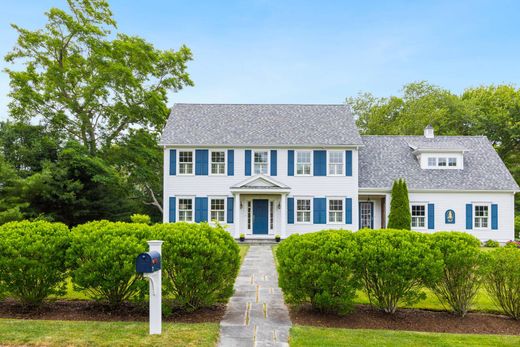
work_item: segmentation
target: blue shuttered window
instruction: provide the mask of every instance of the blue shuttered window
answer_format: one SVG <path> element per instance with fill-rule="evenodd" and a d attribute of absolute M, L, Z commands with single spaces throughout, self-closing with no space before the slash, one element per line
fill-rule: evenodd
<path fill-rule="evenodd" d="M 346 198 L 345 201 L 345 223 L 348 224 L 352 224 L 352 198 Z"/>
<path fill-rule="evenodd" d="M 491 207 L 491 229 L 493 230 L 497 230 L 498 228 L 498 205 L 496 204 L 492 204 Z"/>
<path fill-rule="evenodd" d="M 323 150 L 315 150 L 313 153 L 313 158 L 314 176 L 326 176 L 327 171 L 326 158 L 326 154 L 327 152 Z"/>
<path fill-rule="evenodd" d="M 352 152 L 351 150 L 347 150 L 346 153 L 346 171 L 345 169 L 346 176 L 352 176 Z"/>
<path fill-rule="evenodd" d="M 327 219 L 326 216 L 326 198 L 314 198 L 313 201 L 313 223 L 316 224 L 326 224 Z"/>
<path fill-rule="evenodd" d="M 428 229 L 433 229 L 435 228 L 435 224 L 434 220 L 435 220 L 434 204 L 430 203 L 429 205 L 428 203 Z"/>
<path fill-rule="evenodd" d="M 472 229 L 473 221 L 473 208 L 472 204 L 466 204 L 466 229 L 470 230 Z"/>
<path fill-rule="evenodd" d="M 227 151 L 227 162 L 228 160 L 227 167 L 227 175 L 230 176 L 234 176 L 234 150 L 231 150 L 231 149 Z"/>
<path fill-rule="evenodd" d="M 245 150 L 245 175 L 247 176 L 251 176 L 251 150 Z"/>
<path fill-rule="evenodd" d="M 206 197 L 196 197 L 195 200 L 195 222 L 199 223 L 200 222 L 207 222 L 208 220 L 208 198 Z"/>
<path fill-rule="evenodd" d="M 175 149 L 171 149 L 170 152 L 170 162 L 169 171 L 170 175 L 176 175 L 176 151 Z"/>
<path fill-rule="evenodd" d="M 233 216 L 234 208 L 234 198 L 232 197 L 228 197 L 227 200 L 227 222 L 228 224 L 232 224 L 233 223 L 234 215 Z"/>
<path fill-rule="evenodd" d="M 176 222 L 176 198 L 174 197 L 170 197 L 169 200 L 169 222 Z"/>
<path fill-rule="evenodd" d="M 294 224 L 294 198 L 288 198 L 287 201 L 287 223 L 290 224 Z"/>
<path fill-rule="evenodd" d="M 196 150 L 195 153 L 195 174 L 198 175 L 208 175 L 208 150 Z"/>
<path fill-rule="evenodd" d="M 270 155 L 270 175 L 273 176 L 277 176 L 277 150 L 271 150 Z"/>
<path fill-rule="evenodd" d="M 288 150 L 288 176 L 294 176 L 294 150 Z"/>

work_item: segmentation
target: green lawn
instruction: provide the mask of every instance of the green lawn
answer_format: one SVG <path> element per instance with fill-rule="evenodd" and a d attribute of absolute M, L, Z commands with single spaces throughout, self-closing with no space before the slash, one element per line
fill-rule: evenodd
<path fill-rule="evenodd" d="M 363 346 L 367 347 L 372 346 L 376 347 L 391 346 L 462 346 L 466 347 L 473 346 L 520 346 L 520 336 L 488 335 L 464 334 L 429 333 L 386 330 L 352 329 L 320 328 L 305 326 L 295 326 L 291 329 L 290 340 L 291 347 L 324 346 L 333 347 L 338 346 Z"/>
<path fill-rule="evenodd" d="M 159 336 L 149 336 L 148 331 L 148 323 L 142 322 L 96 322 L 25 320 L 0 319 L 0 342 L 2 346 L 102 346 L 215 346 L 218 339 L 219 331 L 218 323 L 187 324 L 183 323 L 163 323 L 163 334 Z"/>
<path fill-rule="evenodd" d="M 250 247 L 250 245 L 243 244 L 239 244 L 240 252 L 241 263 L 242 263 Z"/>

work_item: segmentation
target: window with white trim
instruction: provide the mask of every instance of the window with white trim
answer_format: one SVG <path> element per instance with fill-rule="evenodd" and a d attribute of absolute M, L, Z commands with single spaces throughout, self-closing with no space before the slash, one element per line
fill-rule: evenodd
<path fill-rule="evenodd" d="M 296 199 L 296 219 L 297 223 L 310 223 L 311 221 L 311 200 L 309 199 Z"/>
<path fill-rule="evenodd" d="M 489 224 L 489 206 L 487 205 L 474 205 L 474 224 L 475 228 L 488 228 Z"/>
<path fill-rule="evenodd" d="M 332 176 L 343 175 L 344 159 L 345 153 L 342 151 L 328 151 L 328 175 Z"/>
<path fill-rule="evenodd" d="M 193 174 L 193 151 L 179 151 L 179 174 L 182 175 L 189 175 Z"/>
<path fill-rule="evenodd" d="M 426 224 L 426 206 L 423 204 L 412 204 L 411 207 L 411 224 L 412 228 L 424 228 Z"/>
<path fill-rule="evenodd" d="M 296 175 L 306 176 L 311 174 L 312 156 L 312 152 L 310 151 L 296 151 Z"/>
<path fill-rule="evenodd" d="M 255 151 L 254 154 L 254 174 L 262 174 L 267 175 L 268 173 L 268 163 L 269 155 L 268 151 Z"/>
<path fill-rule="evenodd" d="M 457 165 L 457 158 L 455 157 L 452 157 L 448 158 L 448 166 L 451 167 L 456 167 Z"/>
<path fill-rule="evenodd" d="M 225 173 L 225 168 L 226 152 L 224 151 L 212 151 L 211 154 L 211 174 L 214 175 L 224 175 Z"/>
<path fill-rule="evenodd" d="M 439 157 L 438 160 L 438 166 L 441 167 L 446 167 L 447 165 L 447 159 L 444 157 Z"/>
<path fill-rule="evenodd" d="M 429 157 L 428 160 L 428 166 L 431 167 L 436 167 L 437 165 L 437 158 L 435 157 Z"/>
<path fill-rule="evenodd" d="M 179 221 L 190 222 L 194 221 L 193 220 L 193 199 L 191 198 L 180 198 L 178 203 L 178 207 Z"/>
<path fill-rule="evenodd" d="M 212 198 L 210 201 L 210 216 L 212 221 L 223 222 L 225 221 L 225 200 L 222 198 Z"/>
<path fill-rule="evenodd" d="M 329 219 L 329 223 L 342 223 L 343 221 L 343 199 L 330 199 L 328 202 L 329 211 L 328 214 Z"/>

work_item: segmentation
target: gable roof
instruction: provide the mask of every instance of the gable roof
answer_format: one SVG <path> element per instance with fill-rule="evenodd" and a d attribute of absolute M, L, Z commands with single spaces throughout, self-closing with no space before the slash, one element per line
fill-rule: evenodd
<path fill-rule="evenodd" d="M 480 136 L 437 136 L 431 139 L 426 139 L 422 136 L 361 136 L 365 146 L 359 149 L 359 188 L 379 188 L 388 189 L 392 187 L 393 181 L 399 178 L 404 178 L 409 189 L 481 190 L 503 190 L 518 191 L 519 187 L 486 137 Z M 452 146 L 468 149 L 464 154 L 464 170 L 456 170 L 422 169 L 410 145 L 424 144 L 430 148 L 446 148 Z"/>
<path fill-rule="evenodd" d="M 326 146 L 341 145 L 361 145 L 362 141 L 349 108 L 345 105 L 314 105 L 292 104 L 176 104 L 171 108 L 171 113 L 162 134 L 160 145 L 216 145 L 237 146 L 318 145 Z"/>

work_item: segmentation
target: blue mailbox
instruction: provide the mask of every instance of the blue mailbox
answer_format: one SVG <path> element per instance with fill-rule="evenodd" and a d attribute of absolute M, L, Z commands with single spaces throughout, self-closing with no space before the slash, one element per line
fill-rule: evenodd
<path fill-rule="evenodd" d="M 158 251 L 151 251 L 149 252 L 145 252 L 140 254 L 136 259 L 136 273 L 152 273 L 157 271 L 161 269 L 161 257 Z"/>

